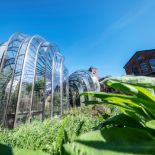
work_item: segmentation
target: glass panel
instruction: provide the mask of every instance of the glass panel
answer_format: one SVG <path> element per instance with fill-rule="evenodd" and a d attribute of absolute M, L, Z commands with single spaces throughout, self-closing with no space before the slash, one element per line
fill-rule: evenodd
<path fill-rule="evenodd" d="M 143 60 L 141 56 L 140 55 L 137 59 L 140 64 Z"/>
<path fill-rule="evenodd" d="M 146 74 L 149 72 L 148 66 L 147 63 L 143 62 L 140 64 L 140 67 L 143 73 Z"/>
<path fill-rule="evenodd" d="M 0 112 L 0 120 L 6 120 L 5 124 L 9 127 L 13 127 L 12 126 L 14 122 L 15 112 L 14 114 L 13 109 L 15 109 L 15 105 L 14 103 L 11 107 L 9 104 L 10 97 L 11 98 L 13 98 L 13 102 L 14 102 L 14 98 L 11 94 L 11 91 L 16 91 L 16 86 L 18 82 L 13 80 L 15 72 L 16 62 L 19 51 L 20 46 L 21 46 L 24 39 L 24 38 L 25 37 L 20 34 L 16 34 L 14 35 L 13 35 L 9 43 L 8 44 L 8 48 L 7 48 L 3 58 L 1 60 L 1 69 L 2 67 L 1 74 L 0 87 L 0 103 L 1 107 Z"/>
<path fill-rule="evenodd" d="M 135 75 L 139 75 L 139 71 L 137 67 L 138 66 L 133 65 L 132 68 L 132 73 Z"/>
<path fill-rule="evenodd" d="M 34 38 L 31 43 L 29 48 L 25 54 L 25 58 L 23 66 L 24 67 L 22 72 L 23 76 L 21 76 L 21 80 L 19 92 L 18 97 L 18 108 L 16 114 L 17 112 L 17 119 L 16 123 L 18 124 L 23 123 L 27 121 L 31 120 L 31 110 L 32 98 L 33 84 L 35 69 L 35 60 L 37 56 L 37 50 L 36 50 L 39 44 L 39 43 L 35 41 L 37 39 L 35 38 Z"/>
<path fill-rule="evenodd" d="M 149 61 L 152 71 L 155 72 L 155 59 L 153 58 L 154 59 L 150 59 Z"/>
<path fill-rule="evenodd" d="M 33 96 L 33 97 L 32 114 L 33 118 L 37 119 L 42 120 L 43 111 L 44 95 L 45 78 L 45 69 L 46 55 L 44 49 L 45 48 L 41 48 L 39 51 L 37 60 L 36 69 L 35 81 Z"/>
<path fill-rule="evenodd" d="M 46 61 L 45 68 L 45 105 L 44 109 L 45 108 L 44 115 L 45 119 L 47 117 L 51 117 L 51 106 L 52 98 L 51 100 L 52 94 L 52 56 L 51 52 L 52 53 L 50 49 L 46 52 L 46 58 L 45 56 Z"/>
<path fill-rule="evenodd" d="M 53 86 L 52 85 L 53 89 L 53 115 L 61 115 L 61 111 L 62 97 L 61 90 L 62 92 L 62 81 L 61 83 L 62 73 L 63 73 L 62 70 L 62 66 L 63 60 L 62 56 L 55 54 L 53 60 L 53 65 L 54 63 L 53 70 L 54 70 L 53 73 L 53 84 L 52 82 Z"/>
<path fill-rule="evenodd" d="M 64 111 L 68 109 L 69 105 L 69 83 L 68 79 L 69 75 L 67 68 L 64 68 L 63 73 L 63 101 L 62 99 L 63 107 Z"/>

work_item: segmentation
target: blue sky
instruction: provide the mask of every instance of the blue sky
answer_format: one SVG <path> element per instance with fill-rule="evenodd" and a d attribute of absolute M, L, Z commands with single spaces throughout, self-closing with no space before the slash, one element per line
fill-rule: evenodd
<path fill-rule="evenodd" d="M 151 49 L 155 48 L 155 0 L 23 0 L 2 0 L 0 6 L 0 42 L 6 41 L 12 33 L 18 31 L 32 35 L 37 34 L 41 35 L 49 41 L 57 44 L 62 53 L 65 55 L 65 63 L 71 74 L 74 70 L 82 69 L 86 69 L 90 66 L 97 66 L 100 76 L 112 75 L 114 76 L 126 74 L 123 67 L 132 55 L 138 50 Z"/>

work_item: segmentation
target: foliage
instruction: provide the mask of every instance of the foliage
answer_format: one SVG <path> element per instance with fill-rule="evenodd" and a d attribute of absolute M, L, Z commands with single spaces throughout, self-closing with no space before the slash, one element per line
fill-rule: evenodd
<path fill-rule="evenodd" d="M 44 88 L 45 83 L 44 79 L 40 78 L 36 80 L 35 83 L 35 88 L 34 86 L 35 90 L 35 91 L 39 92 L 40 90 Z"/>
<path fill-rule="evenodd" d="M 70 144 L 64 144 L 64 154 L 80 155 L 107 154 L 155 154 L 154 144 L 155 146 L 155 97 L 153 93 L 153 89 L 155 88 L 155 78 L 141 77 L 125 76 L 123 77 L 118 77 L 116 78 L 110 77 L 102 82 L 110 87 L 118 90 L 118 92 L 122 92 L 122 94 L 99 92 L 88 92 L 82 93 L 82 95 L 91 96 L 95 97 L 100 99 L 100 101 L 86 102 L 87 105 L 96 103 L 101 104 L 108 104 L 116 106 L 120 111 L 121 113 L 109 118 L 98 125 L 95 129 L 100 129 L 100 130 L 88 133 L 81 136 L 75 140 Z"/>
<path fill-rule="evenodd" d="M 23 149 L 15 148 L 13 150 L 13 154 L 11 155 L 51 155 L 48 153 L 46 153 L 42 151 L 38 150 L 36 151 Z M 8 153 L 7 155 L 9 155 Z"/>
<path fill-rule="evenodd" d="M 126 75 L 127 76 L 114 77 L 110 77 L 102 81 L 101 84 L 103 81 L 103 83 L 110 80 L 117 81 L 123 83 L 129 84 L 137 86 L 137 85 L 142 87 L 149 88 L 155 88 L 155 79 L 151 77 L 142 76 L 138 76 Z"/>
<path fill-rule="evenodd" d="M 87 133 L 83 135 L 76 139 L 73 143 L 64 145 L 65 149 L 63 153 L 63 155 L 70 155 L 68 154 L 75 155 L 111 155 L 111 154 L 115 155 L 127 154 L 125 155 L 134 154 L 154 154 L 155 150 L 155 141 L 154 137 L 144 130 L 133 128 L 125 127 L 127 128 L 107 128 L 100 130 Z"/>
<path fill-rule="evenodd" d="M 60 153 L 63 144 L 67 142 L 71 142 L 80 135 L 87 132 L 92 130 L 92 128 L 102 121 L 103 121 L 102 115 L 98 115 L 94 116 L 93 111 L 91 107 L 87 108 L 88 107 L 83 107 L 81 108 L 73 109 L 70 111 L 65 113 L 65 115 L 61 118 L 56 118 L 44 120 L 43 122 L 35 121 L 34 121 L 30 124 L 25 124 L 18 127 L 12 130 L 11 130 L 0 128 L 0 143 L 6 144 L 14 148 L 15 147 L 19 149 L 37 150 L 41 150 L 55 155 Z M 85 113 L 82 112 L 85 111 Z"/>
<path fill-rule="evenodd" d="M 133 80 L 131 80 L 131 77 L 130 77 L 128 82 L 126 76 L 124 80 L 124 77 L 120 78 L 117 78 L 117 80 L 111 80 L 111 78 L 104 81 L 103 82 L 107 85 L 124 93 L 124 94 L 105 93 L 103 92 L 87 92 L 82 94 L 96 97 L 101 99 L 102 100 L 98 102 L 98 104 L 102 104 L 104 100 L 105 101 L 109 104 L 116 105 L 114 106 L 118 107 L 123 114 L 120 114 L 118 121 L 122 118 L 123 120 L 124 115 L 130 119 L 132 118 L 135 122 L 136 120 L 138 122 L 135 124 L 143 126 L 145 129 L 146 125 L 146 122 L 150 121 L 155 119 L 155 96 L 146 88 L 134 84 L 135 85 L 130 84 L 126 84 L 128 83 L 137 80 L 138 82 L 138 77 L 132 77 Z M 146 80 L 149 84 L 149 80 L 151 79 L 151 82 L 153 78 L 149 78 L 147 81 L 146 78 L 148 77 L 143 77 L 145 82 Z M 142 77 L 139 77 L 141 81 L 142 83 Z M 116 119 L 115 117 L 119 117 L 114 115 L 114 119 Z M 119 82 L 118 79 L 121 79 Z M 126 83 L 125 82 L 121 82 L 124 81 L 126 81 Z M 146 87 L 146 84 L 144 84 L 145 86 Z M 150 83 L 149 87 L 151 85 Z M 153 83 L 152 86 L 153 88 Z M 132 122 L 134 121 L 129 121 Z"/>
<path fill-rule="evenodd" d="M 16 148 L 12 149 L 12 148 L 6 145 L 2 144 L 0 144 L 0 154 L 3 155 L 50 155 L 47 153 L 43 152 L 39 150 L 35 151 L 31 150 L 28 150 Z"/>

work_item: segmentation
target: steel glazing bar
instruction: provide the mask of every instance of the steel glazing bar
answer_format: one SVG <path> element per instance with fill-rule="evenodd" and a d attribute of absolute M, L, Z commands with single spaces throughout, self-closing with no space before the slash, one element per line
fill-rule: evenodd
<path fill-rule="evenodd" d="M 4 121 L 2 122 L 4 122 L 4 126 L 6 126 L 6 119 L 7 115 L 6 117 L 7 111 L 7 107 L 10 101 L 11 93 L 12 88 L 15 74 L 15 72 L 17 64 L 18 56 L 20 52 L 22 46 L 24 42 L 24 39 L 23 42 L 21 42 L 20 46 L 16 55 L 15 62 L 15 66 L 12 74 L 11 83 L 8 96 L 7 99 L 6 106 L 5 104 L 6 108 L 5 106 L 4 116 L 2 117 L 4 117 Z"/>
<path fill-rule="evenodd" d="M 33 75 L 34 75 L 32 84 L 31 97 L 30 104 L 29 117 L 28 119 L 30 123 L 32 117 L 32 113 L 31 115 L 33 101 L 34 89 L 36 78 L 36 67 L 38 58 L 38 54 L 42 44 L 44 43 L 42 42 L 40 43 L 39 43 L 36 53 L 36 55 L 34 63 L 34 71 Z"/>
<path fill-rule="evenodd" d="M 35 37 L 36 37 L 38 36 L 35 36 L 31 37 L 31 38 L 28 43 L 27 45 L 25 54 L 22 67 L 22 73 L 20 78 L 20 82 L 18 83 L 20 83 L 19 88 L 18 96 L 16 110 L 15 116 L 14 127 L 18 126 L 17 125 L 17 118 L 19 106 L 21 93 L 21 88 L 24 74 L 24 69 L 26 64 L 26 60 L 28 55 L 29 48 L 31 44 L 31 43 Z"/>

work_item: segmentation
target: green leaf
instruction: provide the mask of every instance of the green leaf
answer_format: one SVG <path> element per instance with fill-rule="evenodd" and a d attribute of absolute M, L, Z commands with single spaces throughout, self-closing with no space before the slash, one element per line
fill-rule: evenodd
<path fill-rule="evenodd" d="M 136 107 L 140 107 L 140 106 L 131 100 L 136 99 L 136 97 L 127 95 L 117 94 L 111 93 L 97 92 L 85 92 L 80 95 L 91 96 L 98 98 L 99 98 L 106 101 L 114 101 L 119 103 L 123 103 L 123 104 L 122 105 L 124 106 L 127 104 L 124 104 L 124 103 L 127 103 Z"/>
<path fill-rule="evenodd" d="M 64 136 L 66 136 L 64 132 L 65 130 L 65 128 L 69 120 L 68 116 L 67 118 L 66 116 L 63 120 L 62 124 L 61 124 L 60 128 L 58 128 L 57 132 L 57 136 L 55 142 L 56 142 L 56 146 L 57 150 L 61 151 L 62 147 L 63 144 L 65 139 L 63 138 L 67 138 Z"/>
<path fill-rule="evenodd" d="M 112 80 L 107 80 L 103 83 L 106 84 L 108 86 L 121 91 L 125 93 L 133 95 L 137 95 L 138 93 L 138 91 L 134 86 L 127 84 Z"/>
<path fill-rule="evenodd" d="M 146 124 L 147 127 L 151 129 L 155 129 L 155 120 L 150 120 L 152 121 L 148 121 Z"/>
<path fill-rule="evenodd" d="M 105 154 L 108 155 L 115 154 L 113 155 L 127 154 L 125 155 L 134 154 L 154 154 L 155 150 L 155 141 L 154 137 L 144 130 L 134 128 L 130 128 L 126 127 L 128 128 L 109 128 L 98 131 L 90 132 L 80 136 L 78 139 L 73 142 L 74 143 L 64 145 L 65 151 L 64 155 L 65 154 L 72 155 L 101 155 Z"/>
<path fill-rule="evenodd" d="M 135 102 L 139 105 L 140 105 L 144 112 L 145 109 L 145 114 L 147 111 L 148 114 L 154 118 L 155 118 L 155 103 L 147 99 L 148 100 L 141 98 L 136 98 L 138 99 L 133 99 L 133 102 Z"/>
<path fill-rule="evenodd" d="M 137 96 L 140 97 L 142 97 L 143 99 L 143 97 L 152 101 L 155 102 L 155 97 L 148 89 L 138 86 L 134 86 L 138 91 L 139 92 Z"/>
<path fill-rule="evenodd" d="M 142 124 L 140 124 L 140 122 L 135 119 L 132 119 L 134 118 L 128 116 L 124 114 L 121 114 L 114 116 L 108 119 L 101 123 L 96 127 L 93 128 L 96 130 L 100 129 L 108 125 L 112 125 L 116 126 L 127 127 L 143 128 Z"/>
<path fill-rule="evenodd" d="M 153 77 L 139 76 L 135 76 L 128 75 L 124 76 L 116 77 L 111 77 L 107 78 L 100 83 L 103 83 L 108 80 L 111 80 L 118 81 L 118 82 L 130 84 L 147 88 L 155 88 L 155 78 Z"/>
<path fill-rule="evenodd" d="M 150 91 L 145 88 L 139 86 L 135 86 L 123 83 L 116 81 L 108 80 L 104 82 L 106 83 L 105 84 L 113 88 L 121 91 L 125 93 L 129 93 L 128 94 L 137 96 L 138 100 L 137 98 L 135 101 L 134 100 L 135 104 L 137 99 L 137 102 L 140 102 L 138 101 L 140 97 L 142 99 L 143 99 L 144 104 L 147 108 L 150 107 L 150 109 L 154 110 L 153 112 L 155 112 L 154 108 L 155 110 L 155 96 L 150 93 Z M 148 100 L 146 101 L 144 100 Z M 149 100 L 149 103 L 148 101 Z"/>
<path fill-rule="evenodd" d="M 112 104 L 119 107 L 122 112 L 124 112 L 124 110 L 134 112 L 135 114 L 135 112 L 147 119 L 150 119 L 150 115 L 145 112 L 147 111 L 143 111 L 142 106 L 141 108 L 141 104 L 142 100 L 138 99 L 137 97 L 125 95 L 119 94 L 108 93 L 100 92 L 86 92 L 81 94 L 81 95 L 94 96 L 94 97 L 102 99 L 102 100 L 107 102 L 108 104 Z M 104 104 L 106 103 L 100 102 L 100 104 Z M 86 104 L 89 104 L 89 102 L 86 102 Z M 147 101 L 144 100 L 146 103 L 147 105 Z M 91 103 L 93 103 L 92 101 Z"/>

